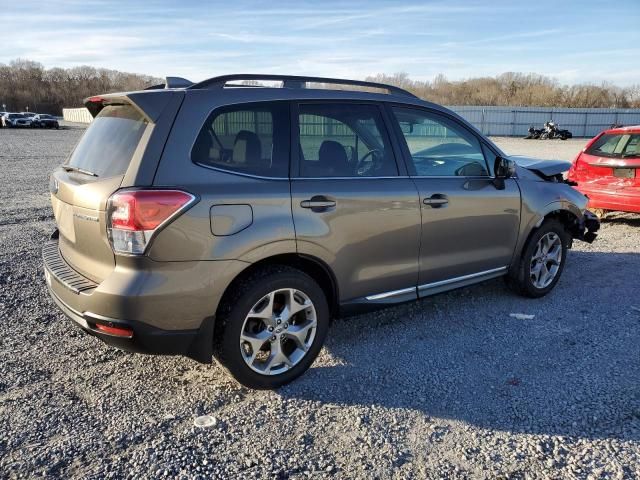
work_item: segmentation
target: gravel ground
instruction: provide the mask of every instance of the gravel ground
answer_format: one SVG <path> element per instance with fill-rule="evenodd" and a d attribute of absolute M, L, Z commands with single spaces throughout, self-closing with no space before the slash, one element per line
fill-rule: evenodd
<path fill-rule="evenodd" d="M 123 353 L 84 334 L 60 314 L 46 293 L 40 258 L 40 247 L 54 227 L 47 194 L 48 172 L 63 160 L 83 131 L 79 128 L 56 131 L 0 130 L 0 385 L 0 478 L 103 478 L 435 478 L 638 478 L 640 474 L 640 299 L 637 292 L 640 267 L 640 215 L 611 215 L 594 245 L 576 244 L 558 287 L 544 299 L 528 300 L 510 294 L 498 280 L 383 311 L 334 322 L 327 344 L 311 370 L 298 381 L 275 392 L 250 391 L 235 384 L 218 365 L 205 366 L 184 358 L 156 357 Z M 507 152 L 571 158 L 584 141 L 546 142 L 498 139 Z M 216 418 L 212 428 L 195 428 L 194 418 L 205 413 Z M 534 315 L 529 320 L 514 318 L 511 313 Z"/>
<path fill-rule="evenodd" d="M 492 137 L 492 140 L 506 153 L 512 155 L 521 155 L 544 159 L 556 159 L 572 161 L 580 150 L 583 148 L 589 139 L 582 138 L 570 139 L 565 141 L 557 140 L 525 140 L 521 138 L 507 137 Z"/>

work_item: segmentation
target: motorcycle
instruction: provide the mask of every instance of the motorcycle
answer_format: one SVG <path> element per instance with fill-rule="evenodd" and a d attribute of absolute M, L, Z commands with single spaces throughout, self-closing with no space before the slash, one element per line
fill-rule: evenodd
<path fill-rule="evenodd" d="M 544 126 L 544 130 L 541 134 L 539 138 L 542 139 L 554 139 L 567 140 L 568 138 L 572 138 L 572 133 L 568 130 L 564 129 L 560 129 L 558 124 L 552 121 L 545 122 Z"/>
<path fill-rule="evenodd" d="M 531 125 L 528 130 L 528 135 L 523 138 L 526 139 L 539 139 L 542 133 L 543 133 L 543 129 L 535 129 L 533 125 Z"/>

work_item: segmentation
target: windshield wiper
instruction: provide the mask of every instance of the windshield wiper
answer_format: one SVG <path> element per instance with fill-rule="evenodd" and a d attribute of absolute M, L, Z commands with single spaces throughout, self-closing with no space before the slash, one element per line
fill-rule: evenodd
<path fill-rule="evenodd" d="M 640 157 L 640 154 L 638 153 L 626 153 L 622 155 L 622 158 L 639 157 Z"/>
<path fill-rule="evenodd" d="M 99 176 L 95 173 L 90 171 L 79 167 L 68 165 L 62 165 L 62 167 L 65 171 L 70 172 L 75 172 L 95 177 Z"/>

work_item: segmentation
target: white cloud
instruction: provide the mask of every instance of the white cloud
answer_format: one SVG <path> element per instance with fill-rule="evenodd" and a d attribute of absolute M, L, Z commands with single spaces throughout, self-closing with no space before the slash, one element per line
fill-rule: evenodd
<path fill-rule="evenodd" d="M 42 62 L 47 67 L 85 64 L 162 76 L 170 74 L 200 79 L 217 74 L 236 72 L 272 72 L 360 78 L 377 73 L 407 72 L 414 79 L 430 79 L 440 72 L 453 79 L 518 71 L 551 74 L 563 81 L 608 80 L 623 84 L 640 83 L 639 71 L 628 66 L 631 60 L 640 57 L 640 49 L 631 40 L 635 27 L 594 36 L 583 18 L 579 30 L 570 16 L 542 18 L 534 13 L 554 4 L 553 0 L 537 0 L 534 4 L 494 3 L 489 7 L 483 1 L 453 2 L 384 2 L 372 0 L 279 3 L 272 7 L 258 7 L 254 0 L 237 0 L 233 2 L 171 5 L 164 1 L 136 2 L 66 0 L 54 3 L 23 0 L 19 2 L 4 2 L 0 12 L 0 25 L 20 28 L 21 35 L 6 37 L 0 45 L 0 63 L 20 57 Z M 607 12 L 603 11 L 592 21 L 602 23 Z"/>

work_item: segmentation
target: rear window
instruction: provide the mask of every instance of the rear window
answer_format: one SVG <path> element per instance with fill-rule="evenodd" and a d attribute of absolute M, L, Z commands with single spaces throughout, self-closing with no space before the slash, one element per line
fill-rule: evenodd
<path fill-rule="evenodd" d="M 604 134 L 590 146 L 586 153 L 591 155 L 618 158 L 625 158 L 640 157 L 640 150 L 639 146 L 640 140 L 640 133 L 628 134 Z"/>
<path fill-rule="evenodd" d="M 124 174 L 147 126 L 148 122 L 142 114 L 131 105 L 107 105 L 95 118 L 74 150 L 68 164 L 91 172 L 100 177 L 110 177 Z"/>

